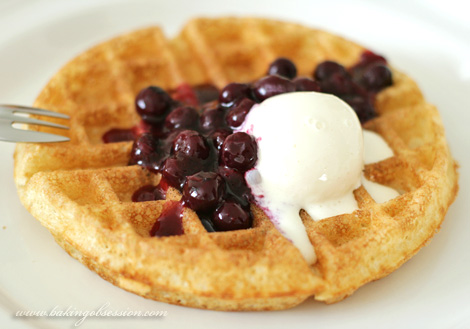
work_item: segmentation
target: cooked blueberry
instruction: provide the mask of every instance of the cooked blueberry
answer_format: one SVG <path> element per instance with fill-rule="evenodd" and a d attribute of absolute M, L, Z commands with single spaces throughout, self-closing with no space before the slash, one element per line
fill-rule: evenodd
<path fill-rule="evenodd" d="M 255 102 L 250 99 L 246 98 L 244 98 L 236 104 L 233 108 L 229 110 L 226 117 L 226 121 L 228 125 L 232 128 L 235 128 L 240 126 L 244 121 L 246 116 L 251 109 L 255 103 Z"/>
<path fill-rule="evenodd" d="M 243 132 L 237 132 L 227 137 L 224 142 L 221 150 L 220 157 L 222 163 L 231 168 L 244 172 L 253 167 L 257 160 L 257 145 L 255 140 L 249 135 Z"/>
<path fill-rule="evenodd" d="M 227 194 L 236 199 L 243 207 L 247 207 L 254 199 L 250 189 L 247 185 L 245 180 L 243 174 L 236 170 L 223 166 L 219 166 L 218 172 L 224 179 L 226 183 L 227 187 Z"/>
<path fill-rule="evenodd" d="M 389 68 L 382 64 L 374 64 L 369 67 L 365 70 L 364 75 L 362 80 L 363 84 L 368 90 L 375 91 L 379 91 L 384 88 L 392 85 L 392 74 Z"/>
<path fill-rule="evenodd" d="M 133 193 L 132 197 L 132 201 L 135 202 L 153 201 L 158 200 L 164 200 L 166 195 L 166 193 L 160 186 L 146 185 L 140 188 Z"/>
<path fill-rule="evenodd" d="M 219 97 L 219 102 L 224 106 L 228 107 L 234 104 L 238 100 L 249 96 L 251 92 L 249 85 L 241 83 L 230 83 L 221 90 Z"/>
<path fill-rule="evenodd" d="M 200 125 L 201 129 L 205 132 L 210 132 L 220 128 L 224 128 L 226 127 L 225 118 L 225 111 L 219 108 L 211 108 L 213 109 L 208 109 L 203 112 L 200 118 Z"/>
<path fill-rule="evenodd" d="M 364 65 L 369 66 L 367 65 L 378 63 L 382 64 L 386 64 L 386 60 L 384 57 L 374 53 L 372 51 L 368 50 L 367 50 L 362 53 L 358 64 L 360 65 Z"/>
<path fill-rule="evenodd" d="M 155 123 L 162 122 L 165 118 L 166 114 L 170 111 L 173 103 L 173 101 L 169 95 L 162 89 L 158 87 L 154 86 L 150 86 L 140 91 L 136 98 L 135 103 L 137 112 L 141 116 L 143 120 L 149 123 Z"/>
<path fill-rule="evenodd" d="M 180 130 L 175 130 L 168 132 L 167 130 L 165 135 L 159 137 L 159 147 L 161 151 L 161 153 L 164 157 L 168 157 L 173 151 L 173 144 L 176 138 L 182 131 Z"/>
<path fill-rule="evenodd" d="M 163 163 L 161 172 L 163 177 L 169 184 L 171 186 L 181 189 L 185 180 L 187 176 L 195 174 L 203 169 L 203 162 L 199 159 L 196 158 L 178 155 L 174 155 L 167 158 Z"/>
<path fill-rule="evenodd" d="M 152 134 L 148 133 L 144 133 L 137 138 L 134 142 L 131 152 L 129 164 L 137 164 L 141 166 L 145 167 L 151 170 L 156 170 L 160 169 L 161 164 L 163 156 L 159 144 L 159 140 L 155 138 Z"/>
<path fill-rule="evenodd" d="M 252 222 L 251 217 L 249 210 L 244 208 L 239 204 L 233 201 L 225 201 L 218 207 L 215 212 L 212 220 L 215 227 L 218 231 L 228 231 L 242 229 L 246 229 L 250 227 Z"/>
<path fill-rule="evenodd" d="M 225 183 L 222 177 L 218 174 L 214 172 L 200 172 L 190 176 L 188 176 L 183 186 L 183 196 L 182 198 L 184 205 L 196 211 L 204 211 L 214 209 L 221 200 L 225 191 Z"/>
<path fill-rule="evenodd" d="M 297 70 L 295 64 L 287 58 L 282 58 L 282 57 L 277 59 L 269 66 L 268 73 L 270 75 L 278 75 L 284 77 L 288 79 L 292 79 L 296 77 L 297 73 Z"/>
<path fill-rule="evenodd" d="M 355 89 L 353 81 L 347 76 L 340 73 L 335 73 L 326 79 L 321 81 L 320 85 L 322 92 L 328 93 L 336 95 L 344 95 L 354 93 Z"/>
<path fill-rule="evenodd" d="M 225 180 L 228 186 L 229 190 L 235 194 L 242 194 L 242 193 L 246 186 L 246 183 L 244 177 L 242 173 L 234 169 L 226 167 L 227 166 L 219 166 L 218 171 L 218 172 Z"/>
<path fill-rule="evenodd" d="M 165 127 L 170 130 L 181 129 L 186 129 L 197 128 L 199 116 L 196 110 L 192 107 L 183 106 L 176 108 L 171 112 L 167 116 L 165 120 Z"/>
<path fill-rule="evenodd" d="M 365 72 L 371 65 L 380 64 L 386 65 L 385 58 L 372 52 L 368 50 L 361 54 L 359 62 L 350 68 L 349 67 L 349 71 L 355 82 L 363 83 L 363 77 Z"/>
<path fill-rule="evenodd" d="M 342 98 L 353 108 L 357 115 L 361 123 L 363 123 L 375 117 L 376 116 L 375 111 L 373 106 L 373 102 L 370 96 L 363 97 L 356 95 L 351 96 L 347 96 Z"/>
<path fill-rule="evenodd" d="M 260 79 L 254 83 L 253 88 L 253 93 L 257 100 L 262 101 L 268 98 L 276 95 L 285 93 L 294 92 L 296 88 L 294 84 L 289 80 L 280 76 L 276 75 L 271 75 Z"/>
<path fill-rule="evenodd" d="M 345 68 L 340 64 L 336 62 L 332 61 L 325 61 L 317 65 L 314 72 L 314 76 L 315 80 L 322 81 L 328 79 L 334 74 L 336 74 L 346 76 L 347 72 Z"/>
<path fill-rule="evenodd" d="M 232 131 L 228 129 L 217 129 L 212 133 L 210 137 L 211 137 L 213 144 L 217 151 L 220 151 L 222 147 L 223 143 L 228 136 L 232 134 Z"/>
<path fill-rule="evenodd" d="M 199 159 L 204 160 L 208 158 L 210 154 L 210 149 L 208 144 L 205 138 L 201 134 L 196 131 L 192 130 L 184 130 L 178 134 L 173 143 L 173 154 L 182 154 L 189 157 L 194 157 Z"/>
<path fill-rule="evenodd" d="M 295 83 L 296 91 L 312 91 L 319 92 L 321 91 L 320 84 L 312 79 L 304 77 L 300 77 L 293 80 L 294 85 Z"/>

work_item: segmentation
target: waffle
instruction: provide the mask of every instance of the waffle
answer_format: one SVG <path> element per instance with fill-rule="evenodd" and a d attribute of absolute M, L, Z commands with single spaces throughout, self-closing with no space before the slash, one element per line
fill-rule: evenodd
<path fill-rule="evenodd" d="M 70 142 L 62 144 L 19 144 L 16 149 L 14 175 L 20 198 L 25 206 L 52 234 L 57 242 L 72 256 L 115 285 L 144 297 L 175 304 L 218 310 L 273 310 L 293 307 L 311 296 L 320 301 L 333 303 L 344 299 L 365 283 L 382 278 L 396 269 L 415 254 L 439 229 L 448 208 L 458 191 L 456 165 L 449 152 L 442 123 L 436 108 L 425 101 L 416 83 L 404 74 L 393 68 L 394 84 L 377 95 L 376 102 L 378 117 L 366 123 L 364 127 L 380 134 L 394 151 L 394 157 L 365 166 L 365 174 L 368 179 L 398 190 L 402 195 L 383 204 L 377 204 L 362 186 L 354 192 L 360 210 L 318 221 L 311 220 L 305 211 L 299 212 L 319 260 L 310 267 L 295 247 L 277 231 L 264 213 L 252 204 L 253 228 L 235 231 L 207 233 L 193 210 L 185 209 L 183 219 L 184 235 L 165 237 L 150 237 L 149 231 L 166 203 L 182 198 L 177 190 L 170 189 L 164 201 L 131 203 L 131 194 L 141 186 L 158 184 L 161 177 L 138 166 L 127 166 L 132 142 L 103 144 L 100 137 L 111 128 L 129 128 L 139 121 L 134 106 L 135 95 L 144 87 L 154 84 L 170 91 L 185 82 L 191 85 L 211 84 L 221 88 L 230 82 L 252 81 L 264 75 L 270 62 L 280 56 L 288 57 L 296 64 L 299 75 L 310 75 L 318 63 L 328 59 L 349 66 L 357 62 L 365 48 L 332 34 L 290 23 L 256 18 L 231 18 L 209 19 L 201 18 L 190 21 L 174 39 L 167 39 L 159 28 L 151 27 L 123 35 L 98 45 L 72 60 L 55 75 L 41 92 L 34 105 L 71 115 Z"/>

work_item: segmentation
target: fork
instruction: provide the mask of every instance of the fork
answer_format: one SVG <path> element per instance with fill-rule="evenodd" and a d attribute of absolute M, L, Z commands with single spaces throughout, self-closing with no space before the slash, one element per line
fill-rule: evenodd
<path fill-rule="evenodd" d="M 44 126 L 57 128 L 60 129 L 70 129 L 67 126 L 41 120 L 25 116 L 25 114 L 30 114 L 48 117 L 66 119 L 70 117 L 64 114 L 37 108 L 14 105 L 0 105 L 0 141 L 15 142 L 29 142 L 33 143 L 50 142 L 63 142 L 71 140 L 68 137 L 42 132 L 24 129 L 23 127 L 19 128 L 13 125 L 12 123 Z"/>

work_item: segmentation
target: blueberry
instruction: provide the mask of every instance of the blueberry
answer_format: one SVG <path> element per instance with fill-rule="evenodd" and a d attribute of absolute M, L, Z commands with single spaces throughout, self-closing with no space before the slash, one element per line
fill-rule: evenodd
<path fill-rule="evenodd" d="M 386 60 L 384 57 L 372 52 L 373 51 L 367 50 L 362 53 L 358 64 L 363 66 L 367 66 L 371 64 L 375 64 L 377 63 L 382 64 L 386 64 Z"/>
<path fill-rule="evenodd" d="M 168 130 L 185 129 L 197 128 L 198 124 L 199 115 L 195 109 L 191 107 L 184 106 L 176 108 L 171 112 L 167 116 L 165 120 L 165 126 Z"/>
<path fill-rule="evenodd" d="M 163 177 L 168 183 L 169 185 L 181 190 L 182 187 L 187 176 L 192 175 L 202 170 L 204 164 L 199 159 L 185 156 L 177 155 L 172 155 L 166 159 L 163 163 L 161 172 Z"/>
<path fill-rule="evenodd" d="M 358 95 L 343 96 L 343 100 L 347 102 L 353 109 L 356 113 L 361 123 L 363 123 L 375 117 L 376 115 L 373 105 L 373 101 L 371 95 L 363 97 Z"/>
<path fill-rule="evenodd" d="M 321 91 L 320 84 L 312 79 L 304 77 L 300 78 L 300 77 L 293 80 L 294 85 L 295 83 L 296 91 L 312 91 L 319 92 Z"/>
<path fill-rule="evenodd" d="M 250 227 L 252 221 L 250 212 L 239 204 L 233 201 L 225 201 L 215 210 L 212 221 L 215 227 L 219 231 L 228 231 L 241 229 L 245 229 Z"/>
<path fill-rule="evenodd" d="M 345 76 L 348 74 L 345 68 L 340 64 L 336 62 L 332 61 L 325 61 L 317 65 L 314 72 L 313 77 L 314 75 L 315 80 L 320 81 L 326 80 L 328 79 L 334 74 Z"/>
<path fill-rule="evenodd" d="M 274 62 L 273 61 L 269 67 L 268 72 L 269 75 L 278 75 L 288 79 L 292 79 L 296 77 L 297 73 L 297 70 L 295 65 L 293 62 L 286 58 L 281 57 L 281 58 L 276 59 Z"/>
<path fill-rule="evenodd" d="M 337 95 L 342 95 L 351 94 L 355 92 L 355 88 L 354 83 L 349 76 L 338 73 L 334 73 L 326 79 L 320 82 L 320 87 L 323 92 L 332 94 Z"/>
<path fill-rule="evenodd" d="M 365 70 L 362 81 L 364 86 L 369 90 L 377 92 L 386 87 L 392 85 L 392 74 L 389 68 L 382 64 L 374 64 Z"/>
<path fill-rule="evenodd" d="M 210 149 L 206 139 L 202 135 L 196 131 L 192 130 L 185 130 L 180 132 L 174 140 L 172 150 L 174 154 L 179 154 L 204 160 L 208 158 L 210 154 Z"/>
<path fill-rule="evenodd" d="M 217 129 L 212 133 L 210 137 L 212 140 L 214 146 L 217 151 L 220 151 L 225 140 L 228 136 L 232 134 L 232 131 L 227 129 Z"/>
<path fill-rule="evenodd" d="M 159 186 L 147 185 L 145 185 L 134 192 L 132 196 L 132 201 L 135 202 L 153 201 L 158 200 L 164 200 L 166 194 L 164 190 Z"/>
<path fill-rule="evenodd" d="M 380 64 L 386 65 L 385 58 L 370 51 L 366 49 L 361 55 L 359 62 L 350 68 L 349 71 L 354 80 L 361 83 L 365 72 L 371 65 Z"/>
<path fill-rule="evenodd" d="M 250 96 L 251 92 L 249 85 L 241 83 L 230 83 L 221 90 L 219 97 L 219 101 L 223 106 L 228 107 L 232 106 L 237 100 Z"/>
<path fill-rule="evenodd" d="M 183 187 L 183 195 L 182 199 L 185 206 L 187 206 L 196 211 L 205 211 L 214 209 L 221 200 L 225 191 L 225 183 L 222 177 L 218 174 L 214 172 L 200 172 L 188 177 Z"/>
<path fill-rule="evenodd" d="M 161 87 L 151 86 L 141 90 L 137 96 L 135 102 L 137 113 L 141 116 L 143 120 L 149 123 L 157 123 L 162 122 L 165 118 L 166 114 L 171 110 L 173 104 L 173 100 Z"/>
<path fill-rule="evenodd" d="M 226 122 L 231 128 L 235 128 L 240 126 L 244 121 L 246 116 L 251 109 L 255 103 L 255 102 L 250 99 L 246 98 L 244 98 L 235 105 L 232 109 L 228 111 L 226 118 Z"/>
<path fill-rule="evenodd" d="M 253 86 L 253 93 L 258 101 L 262 101 L 270 97 L 280 94 L 292 92 L 296 90 L 294 83 L 287 79 L 277 75 L 271 75 L 263 78 L 255 82 Z"/>
<path fill-rule="evenodd" d="M 218 172 L 224 179 L 226 183 L 227 189 L 227 195 L 236 200 L 244 207 L 248 207 L 250 202 L 254 202 L 254 198 L 249 187 L 247 185 L 243 174 L 236 170 L 223 166 L 219 166 Z"/>
<path fill-rule="evenodd" d="M 219 108 L 211 108 L 213 109 L 208 109 L 203 112 L 200 118 L 200 126 L 203 132 L 211 132 L 217 129 L 222 128 L 226 128 L 225 117 L 225 111 Z"/>
<path fill-rule="evenodd" d="M 237 132 L 227 137 L 224 142 L 221 150 L 220 157 L 222 164 L 234 169 L 244 172 L 248 170 L 254 166 L 257 160 L 257 145 L 255 140 L 249 135 L 243 132 Z"/>
<path fill-rule="evenodd" d="M 161 151 L 160 146 L 159 140 L 155 138 L 152 134 L 148 133 L 142 133 L 134 142 L 131 151 L 129 164 L 132 165 L 137 164 L 144 167 L 155 171 L 160 169 L 162 160 L 163 160 L 163 155 Z"/>

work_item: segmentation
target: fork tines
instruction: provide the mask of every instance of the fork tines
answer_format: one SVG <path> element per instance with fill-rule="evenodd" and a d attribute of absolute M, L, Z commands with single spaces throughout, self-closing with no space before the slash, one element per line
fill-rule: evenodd
<path fill-rule="evenodd" d="M 0 105 L 0 140 L 14 142 L 58 142 L 69 141 L 69 137 L 42 132 L 29 130 L 13 126 L 14 123 L 22 124 L 46 126 L 61 129 L 69 129 L 69 127 L 64 125 L 54 123 L 33 118 L 21 114 L 31 114 L 54 118 L 69 119 L 67 115 L 42 109 L 15 105 Z"/>

